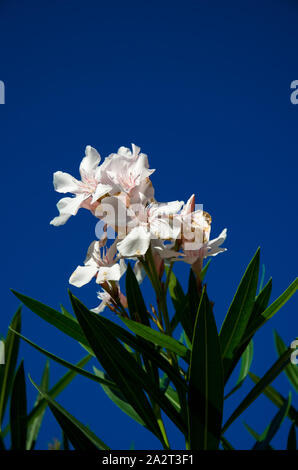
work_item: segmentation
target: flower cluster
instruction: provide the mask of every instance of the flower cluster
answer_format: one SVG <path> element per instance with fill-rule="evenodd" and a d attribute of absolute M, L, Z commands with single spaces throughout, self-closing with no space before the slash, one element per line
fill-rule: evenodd
<path fill-rule="evenodd" d="M 98 295 L 102 302 L 94 311 L 99 312 L 107 305 L 111 306 L 119 304 L 125 306 L 126 300 L 120 290 L 119 281 L 126 268 L 125 259 L 136 260 L 134 271 L 140 283 L 144 276 L 143 264 L 148 252 L 152 255 L 158 275 L 162 276 L 164 264 L 176 261 L 183 261 L 190 264 L 197 275 L 202 268 L 203 259 L 225 251 L 221 246 L 226 237 L 226 228 L 216 239 L 210 240 L 211 216 L 200 207 L 196 207 L 194 194 L 186 203 L 178 200 L 164 203 L 157 202 L 154 196 L 154 190 L 150 177 L 155 170 L 149 168 L 148 156 L 140 152 L 140 148 L 133 144 L 131 150 L 121 146 L 117 153 L 110 154 L 102 163 L 99 153 L 89 145 L 79 168 L 81 181 L 67 173 L 59 171 L 54 174 L 54 188 L 59 193 L 72 193 L 75 197 L 63 197 L 58 203 L 59 216 L 55 217 L 50 223 L 56 226 L 62 225 L 81 208 L 89 209 L 94 216 L 102 221 L 104 228 L 102 238 L 91 243 L 83 266 L 78 266 L 70 278 L 70 283 L 78 287 L 85 286 L 94 276 L 103 289 Z M 107 248 L 107 227 L 112 227 L 118 235 L 111 245 Z"/>

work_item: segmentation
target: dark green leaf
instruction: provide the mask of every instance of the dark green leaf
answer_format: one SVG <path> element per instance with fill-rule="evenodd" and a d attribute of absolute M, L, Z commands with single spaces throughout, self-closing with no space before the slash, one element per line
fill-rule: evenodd
<path fill-rule="evenodd" d="M 128 263 L 126 274 L 126 293 L 128 305 L 129 312 L 132 320 L 138 321 L 145 325 L 150 326 L 149 317 L 143 297 L 140 289 L 139 284 L 131 267 Z"/>
<path fill-rule="evenodd" d="M 206 275 L 211 262 L 211 259 L 209 259 L 205 266 L 203 268 L 200 273 L 200 278 L 202 282 L 204 280 Z"/>
<path fill-rule="evenodd" d="M 228 440 L 223 436 L 221 436 L 221 442 L 224 450 L 235 450 L 234 448 Z"/>
<path fill-rule="evenodd" d="M 224 386 L 223 383 L 223 372 L 221 360 L 221 355 L 219 339 L 215 322 L 211 306 L 204 288 L 196 319 L 193 337 L 189 377 L 189 436 L 190 448 L 193 450 L 202 450 L 217 449 L 219 444 L 222 419 Z"/>
<path fill-rule="evenodd" d="M 273 387 L 269 384 L 262 392 L 273 404 L 279 408 L 281 408 L 284 402 L 285 402 L 285 398 Z M 291 405 L 288 411 L 288 418 L 294 422 L 298 427 L 298 413 L 296 409 Z M 250 372 L 249 371 L 249 376 L 253 381 L 256 385 L 261 380 L 258 376 Z"/>
<path fill-rule="evenodd" d="M 111 378 L 119 387 L 126 399 L 145 423 L 148 428 L 163 441 L 163 438 L 154 413 L 143 390 L 144 387 L 153 399 L 170 413 L 171 417 L 176 417 L 176 411 L 156 386 L 156 385 L 130 354 L 110 332 L 105 326 L 101 317 L 91 312 L 76 298 L 71 293 L 70 296 L 74 311 L 81 326 L 98 360 Z"/>
<path fill-rule="evenodd" d="M 24 369 L 24 365 L 22 361 L 16 373 L 13 383 L 10 406 L 10 418 L 11 440 L 11 450 L 26 450 L 27 428 L 27 402 L 26 389 Z"/>
<path fill-rule="evenodd" d="M 114 388 L 118 388 L 112 381 L 108 381 L 104 380 L 104 382 L 95 375 L 67 361 L 47 351 L 31 341 L 25 337 L 19 334 L 19 337 L 43 354 L 47 356 L 47 357 L 77 373 L 101 384 L 104 384 L 110 387 Z M 89 359 L 89 361 L 92 357 L 90 354 Z"/>
<path fill-rule="evenodd" d="M 224 433 L 228 428 L 259 396 L 263 393 L 266 388 L 282 371 L 286 367 L 289 362 L 290 355 L 291 353 L 291 349 L 288 349 L 273 365 L 266 373 L 263 377 L 255 386 L 244 399 L 232 414 L 225 424 L 223 428 L 222 433 Z"/>
<path fill-rule="evenodd" d="M 264 287 L 259 293 L 256 298 L 255 301 L 252 313 L 249 321 L 248 328 L 248 330 L 250 326 L 255 320 L 257 318 L 265 311 L 268 305 L 271 296 L 272 286 L 272 278 L 270 278 L 268 282 Z"/>
<path fill-rule="evenodd" d="M 88 346 L 88 343 L 79 325 L 76 321 L 54 309 L 51 308 L 38 301 L 12 290 L 12 291 L 21 302 L 33 312 L 46 321 L 57 328 L 64 333 L 86 346 Z"/>
<path fill-rule="evenodd" d="M 226 400 L 229 397 L 240 388 L 247 376 L 252 362 L 253 356 L 253 341 L 251 340 L 248 345 L 243 354 L 242 355 L 241 363 L 241 367 L 237 382 L 235 386 L 225 397 Z"/>
<path fill-rule="evenodd" d="M 200 301 L 200 297 L 198 289 L 197 281 L 194 273 L 192 269 L 190 269 L 189 275 L 188 290 L 187 295 L 188 305 L 188 309 L 183 311 L 185 316 L 186 314 L 189 318 L 188 323 L 188 331 L 185 332 L 191 341 L 193 335 L 194 327 L 197 315 L 197 313 Z"/>
<path fill-rule="evenodd" d="M 297 450 L 296 433 L 295 426 L 293 423 L 292 425 L 289 432 L 287 443 L 287 450 Z"/>
<path fill-rule="evenodd" d="M 32 421 L 32 423 L 28 426 L 27 435 L 26 450 L 33 450 L 36 442 L 45 412 L 45 409 L 40 411 L 42 412 Z M 42 378 L 41 383 L 41 388 L 48 391 L 49 385 L 49 363 L 47 360 L 45 367 Z M 38 393 L 34 406 L 38 405 L 42 398 L 42 396 Z"/>
<path fill-rule="evenodd" d="M 172 333 L 181 321 L 182 326 L 185 330 L 190 331 L 190 326 L 188 320 L 188 316 L 183 314 L 188 309 L 187 302 L 187 297 L 184 293 L 182 288 L 174 273 L 171 271 L 169 275 L 169 282 L 168 286 L 171 298 L 175 311 L 175 313 L 171 321 L 171 331 Z M 193 336 L 191 334 L 190 338 Z"/>
<path fill-rule="evenodd" d="M 185 392 L 186 392 L 187 388 L 186 384 L 184 380 L 170 364 L 169 361 L 162 356 L 162 351 L 160 354 L 152 348 L 147 346 L 144 341 L 140 341 L 140 339 L 110 320 L 102 316 L 101 315 L 100 320 L 109 331 L 111 335 L 117 338 L 125 343 L 143 355 L 153 362 L 164 372 L 168 375 L 175 385 L 177 389 L 178 388 Z"/>
<path fill-rule="evenodd" d="M 288 398 L 273 419 L 270 424 L 264 436 L 261 440 L 256 443 L 254 447 L 254 450 L 263 450 L 268 449 L 270 443 L 273 438 L 279 429 L 285 417 L 288 413 L 289 408 L 291 403 L 291 393 Z"/>
<path fill-rule="evenodd" d="M 109 447 L 104 443 L 93 433 L 85 426 L 75 418 L 67 411 L 60 405 L 51 398 L 46 392 L 36 385 L 30 377 L 32 383 L 47 402 L 53 414 L 57 420 L 59 424 L 76 450 L 109 450 Z"/>
<path fill-rule="evenodd" d="M 290 362 L 289 364 L 284 370 L 291 384 L 297 392 L 298 390 L 298 369 L 297 365 L 293 364 Z M 281 337 L 278 335 L 277 331 L 274 330 L 274 336 L 276 349 L 277 351 L 279 356 L 281 356 L 287 349 L 287 348 Z"/>
<path fill-rule="evenodd" d="M 189 362 L 189 352 L 187 348 L 181 343 L 173 338 L 169 336 L 164 333 L 157 331 L 150 327 L 146 326 L 134 321 L 124 318 L 121 319 L 129 329 L 139 336 L 151 342 L 177 354 L 188 362 Z"/>
<path fill-rule="evenodd" d="M 103 385 L 102 386 L 102 387 L 105 392 L 110 399 L 125 413 L 137 422 L 143 426 L 145 426 L 145 423 L 135 411 L 133 407 L 129 404 L 120 390 L 114 390 L 107 386 Z M 94 372 L 99 378 L 103 380 L 106 379 L 106 374 L 94 367 L 93 368 Z"/>
<path fill-rule="evenodd" d="M 245 336 L 242 341 L 243 344 L 252 337 L 258 329 L 262 326 L 278 312 L 281 308 L 294 294 L 297 290 L 298 286 L 298 277 L 293 282 L 279 298 L 275 300 L 272 304 L 255 319 L 249 327 L 248 331 L 246 331 Z"/>
<path fill-rule="evenodd" d="M 255 301 L 256 292 L 258 281 L 260 250 L 259 248 L 248 266 L 237 290 L 224 321 L 220 333 L 220 339 L 222 352 L 225 382 L 230 375 L 232 365 L 234 368 L 234 359 L 236 352 L 239 347 L 252 313 Z"/>
<path fill-rule="evenodd" d="M 19 345 L 19 338 L 17 337 L 9 330 L 5 342 L 5 364 L 0 366 L 1 374 L 1 379 L 0 383 L 1 387 L 0 392 L 0 429 L 2 424 L 7 403 L 12 387 L 13 380 L 18 357 Z M 11 322 L 11 326 L 17 331 L 21 331 L 21 307 L 19 307 Z"/>

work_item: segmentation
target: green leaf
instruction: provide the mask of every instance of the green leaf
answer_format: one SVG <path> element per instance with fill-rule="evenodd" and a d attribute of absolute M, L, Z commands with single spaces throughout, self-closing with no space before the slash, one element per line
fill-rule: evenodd
<path fill-rule="evenodd" d="M 57 397 L 71 382 L 75 378 L 77 374 L 74 370 L 70 370 L 52 387 L 48 393 L 49 396 L 53 399 Z M 28 427 L 34 422 L 35 418 L 39 416 L 47 406 L 47 402 L 43 397 L 34 407 L 31 411 L 28 416 Z M 84 367 L 90 360 L 91 356 L 87 355 L 76 364 L 77 367 L 80 368 Z M 3 432 L 3 437 L 6 436 L 10 429 L 10 426 L 8 425 Z"/>
<path fill-rule="evenodd" d="M 268 385 L 262 392 L 273 404 L 279 408 L 281 408 L 284 402 L 285 402 L 285 398 L 271 385 Z M 291 420 L 298 426 L 298 413 L 296 409 L 291 405 L 288 411 L 288 418 Z M 249 376 L 253 381 L 256 385 L 261 380 L 258 376 L 250 372 L 249 371 Z"/>
<path fill-rule="evenodd" d="M 42 348 L 25 337 L 15 332 L 21 338 L 44 355 L 65 367 L 72 370 L 77 373 L 88 378 L 101 384 L 109 386 L 113 388 L 119 388 L 111 381 L 104 380 L 103 381 L 93 374 L 59 357 Z M 89 360 L 93 357 L 89 354 Z"/>
<path fill-rule="evenodd" d="M 239 347 L 252 313 L 254 305 L 258 281 L 260 250 L 259 248 L 247 268 L 234 297 L 224 321 L 220 333 L 220 338 L 223 362 L 225 383 L 230 375 L 234 357 Z"/>
<path fill-rule="evenodd" d="M 209 259 L 205 266 L 203 268 L 200 273 L 200 278 L 202 282 L 204 280 L 206 275 L 211 262 L 211 259 Z"/>
<path fill-rule="evenodd" d="M 62 438 L 63 446 L 63 450 L 70 450 L 70 446 L 69 441 L 64 431 L 62 431 Z"/>
<path fill-rule="evenodd" d="M 231 443 L 223 436 L 221 436 L 221 439 L 220 439 L 224 450 L 235 450 Z"/>
<path fill-rule="evenodd" d="M 298 390 L 298 367 L 290 362 L 289 364 L 284 370 L 291 384 L 297 392 Z M 274 330 L 274 337 L 276 349 L 278 353 L 279 357 L 280 356 L 284 353 L 287 348 L 281 337 L 278 335 L 277 331 Z"/>
<path fill-rule="evenodd" d="M 26 388 L 24 370 L 24 365 L 22 361 L 16 373 L 13 383 L 10 406 L 10 416 L 11 438 L 11 450 L 26 450 L 27 428 L 27 403 Z"/>
<path fill-rule="evenodd" d="M 36 442 L 45 412 L 45 408 L 33 421 L 28 427 L 27 435 L 26 450 L 33 450 Z M 49 363 L 47 360 L 42 377 L 41 384 L 41 388 L 48 391 L 49 385 Z M 35 403 L 35 407 L 41 401 L 42 397 L 38 392 L 38 394 Z"/>
<path fill-rule="evenodd" d="M 29 377 L 32 383 L 47 402 L 53 414 L 61 427 L 76 450 L 109 450 L 109 447 L 102 441 L 92 432 L 85 426 L 75 418 L 67 411 L 60 405 L 51 398 L 47 393 L 35 384 L 33 380 Z"/>
<path fill-rule="evenodd" d="M 225 397 L 226 400 L 229 397 L 241 387 L 249 372 L 253 357 L 253 341 L 251 340 L 248 345 L 243 354 L 242 355 L 241 366 L 239 374 L 238 379 L 235 386 Z"/>
<path fill-rule="evenodd" d="M 266 309 L 268 305 L 271 296 L 272 288 L 272 278 L 270 278 L 268 282 L 256 297 L 253 309 L 249 322 L 248 327 L 248 329 L 255 319 L 259 317 Z"/>
<path fill-rule="evenodd" d="M 12 290 L 15 296 L 27 307 L 34 313 L 72 338 L 81 343 L 85 346 L 88 346 L 88 343 L 79 325 L 76 321 L 54 309 L 51 308 L 38 301 Z"/>
<path fill-rule="evenodd" d="M 114 390 L 107 386 L 103 385 L 102 386 L 102 387 L 105 392 L 110 399 L 125 413 L 137 422 L 143 426 L 145 426 L 144 422 L 136 412 L 133 407 L 129 404 L 120 390 Z M 106 378 L 106 374 L 95 367 L 93 367 L 94 372 L 100 379 L 104 379 Z"/>
<path fill-rule="evenodd" d="M 297 450 L 297 446 L 296 435 L 295 425 L 293 423 L 292 425 L 289 432 L 287 443 L 287 450 Z"/>
<path fill-rule="evenodd" d="M 233 422 L 260 396 L 266 388 L 282 371 L 288 364 L 291 353 L 291 349 L 288 349 L 273 365 L 266 373 L 263 377 L 248 394 L 232 414 L 222 429 L 223 434 Z"/>
<path fill-rule="evenodd" d="M 198 289 L 197 281 L 194 273 L 192 269 L 190 269 L 189 276 L 188 288 L 187 297 L 188 303 L 188 307 L 186 311 L 184 309 L 184 315 L 187 315 L 189 317 L 188 324 L 188 331 L 186 331 L 187 336 L 192 340 L 193 335 L 194 327 L 197 315 L 198 308 L 200 303 L 200 297 Z"/>
<path fill-rule="evenodd" d="M 126 292 L 128 307 L 132 320 L 138 321 L 149 327 L 150 326 L 149 317 L 143 297 L 140 289 L 139 284 L 131 267 L 128 263 L 126 274 Z"/>
<path fill-rule="evenodd" d="M 253 321 L 245 335 L 242 341 L 243 344 L 252 337 L 256 332 L 262 326 L 278 312 L 281 308 L 294 294 L 297 290 L 298 286 L 298 277 L 293 282 L 280 297 L 273 302 L 266 310 Z"/>
<path fill-rule="evenodd" d="M 17 337 L 9 330 L 5 342 L 5 364 L 0 367 L 1 373 L 0 386 L 1 384 L 0 395 L 0 431 L 3 420 L 7 403 L 12 387 L 14 375 L 15 370 L 17 362 L 19 347 L 19 338 Z M 11 325 L 15 330 L 20 331 L 21 329 L 21 307 L 19 307 L 17 311 L 12 320 Z"/>
<path fill-rule="evenodd" d="M 177 354 L 188 362 L 189 362 L 189 350 L 181 343 L 173 338 L 169 336 L 164 333 L 157 331 L 147 326 L 126 318 L 122 318 L 122 320 L 129 329 L 139 336 L 151 342 Z"/>
<path fill-rule="evenodd" d="M 224 387 L 223 382 L 223 372 L 221 360 L 221 355 L 219 339 L 215 322 L 211 306 L 204 287 L 196 319 L 193 337 L 189 376 L 189 397 L 188 401 L 189 439 L 191 450 L 202 450 L 217 449 L 219 444 L 222 419 Z"/>
<path fill-rule="evenodd" d="M 173 271 L 169 273 L 167 268 L 166 268 L 169 278 L 169 282 L 168 287 L 171 298 L 175 311 L 175 313 L 170 323 L 171 327 L 171 332 L 173 333 L 180 321 L 184 330 L 190 330 L 187 321 L 187 316 L 183 315 L 184 311 L 186 310 L 187 298 L 183 291 L 183 290 Z"/>
<path fill-rule="evenodd" d="M 255 450 L 263 450 L 268 449 L 270 443 L 273 438 L 279 429 L 285 417 L 288 413 L 289 408 L 291 404 L 291 393 L 290 393 L 288 398 L 273 419 L 270 424 L 263 438 L 255 444 L 254 449 Z"/>
<path fill-rule="evenodd" d="M 101 315 L 100 320 L 109 331 L 111 335 L 112 335 L 125 343 L 131 347 L 153 362 L 164 372 L 168 375 L 175 385 L 177 389 L 180 389 L 185 392 L 187 391 L 187 387 L 185 381 L 170 364 L 169 361 L 162 356 L 162 353 L 159 353 L 152 348 L 145 344 L 144 341 L 140 341 L 141 338 L 137 337 L 133 335 L 129 332 L 113 322 L 106 318 Z"/>
<path fill-rule="evenodd" d="M 76 298 L 71 293 L 70 296 L 74 311 L 81 326 L 97 358 L 110 377 L 119 387 L 126 399 L 145 423 L 148 428 L 163 442 L 163 438 L 154 413 L 143 390 L 143 388 L 147 391 L 152 399 L 155 400 L 174 421 L 180 421 L 180 417 L 172 406 L 156 385 L 136 361 L 110 332 L 105 326 L 101 317 L 91 312 Z"/>

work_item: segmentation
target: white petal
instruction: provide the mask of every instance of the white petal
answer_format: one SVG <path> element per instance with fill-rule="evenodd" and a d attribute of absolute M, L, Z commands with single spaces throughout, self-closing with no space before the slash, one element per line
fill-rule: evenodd
<path fill-rule="evenodd" d="M 121 278 L 126 271 L 127 269 L 127 266 L 124 260 L 124 259 L 121 258 L 119 263 L 120 269 L 120 276 Z"/>
<path fill-rule="evenodd" d="M 93 175 L 101 159 L 100 155 L 99 154 L 96 149 L 90 146 L 87 146 L 85 152 L 85 156 L 82 161 L 79 169 L 81 176 L 92 175 Z"/>
<path fill-rule="evenodd" d="M 137 261 L 134 266 L 133 270 L 137 280 L 140 285 L 143 281 L 146 275 L 146 273 L 140 261 Z"/>
<path fill-rule="evenodd" d="M 150 209 L 150 214 L 152 217 L 156 217 L 162 215 L 173 215 L 177 213 L 181 208 L 184 203 L 185 202 L 181 201 L 175 200 L 177 201 L 173 201 L 165 203 L 159 203 L 153 204 L 151 208 Z"/>
<path fill-rule="evenodd" d="M 56 191 L 61 193 L 65 193 L 69 192 L 71 193 L 75 193 L 80 190 L 79 186 L 79 182 L 71 175 L 67 173 L 59 171 L 58 171 L 54 173 L 53 178 L 53 184 Z"/>
<path fill-rule="evenodd" d="M 77 287 L 80 287 L 88 283 L 96 274 L 99 268 L 95 265 L 89 265 L 87 266 L 78 266 L 71 276 L 69 280 L 69 283 Z"/>
<path fill-rule="evenodd" d="M 57 207 L 60 213 L 60 215 L 51 220 L 50 224 L 55 226 L 64 225 L 71 215 L 76 215 L 76 214 L 82 203 L 88 196 L 83 194 L 79 194 L 74 197 L 68 197 L 60 199 L 57 204 Z"/>
<path fill-rule="evenodd" d="M 118 250 L 122 257 L 127 257 L 140 256 L 145 254 L 148 249 L 150 242 L 150 234 L 142 225 L 137 227 L 133 228 L 131 232 L 117 245 Z"/>
<path fill-rule="evenodd" d="M 58 226 L 64 225 L 71 216 L 71 214 L 62 214 L 52 219 L 50 222 L 51 225 Z"/>
<path fill-rule="evenodd" d="M 227 229 L 225 228 L 220 234 L 218 237 L 208 242 L 207 246 L 208 250 L 206 256 L 215 256 L 219 253 L 223 252 L 227 250 L 226 248 L 221 248 L 222 242 L 223 244 L 227 236 Z"/>
<path fill-rule="evenodd" d="M 61 215 L 64 214 L 76 215 L 77 212 L 81 205 L 84 200 L 88 198 L 88 195 L 84 194 L 80 194 L 73 197 L 69 197 L 63 198 L 58 202 L 57 207 Z"/>
<path fill-rule="evenodd" d="M 103 196 L 107 194 L 112 191 L 112 186 L 99 183 L 97 186 L 92 198 L 92 203 L 93 203 Z"/>
<path fill-rule="evenodd" d="M 97 279 L 96 277 L 96 282 L 100 284 L 105 282 L 108 281 L 117 281 L 121 278 L 120 268 L 119 264 L 116 264 L 110 267 L 100 267 L 98 270 Z"/>
<path fill-rule="evenodd" d="M 130 170 L 131 172 L 135 177 L 137 181 L 137 184 L 140 184 L 144 179 L 148 178 L 151 174 L 155 172 L 155 169 L 148 169 L 147 166 L 147 160 L 146 155 L 142 154 L 140 154 L 136 161 L 132 164 Z"/>
<path fill-rule="evenodd" d="M 107 305 L 107 303 L 103 301 L 99 304 L 99 306 L 97 307 L 89 310 L 92 312 L 95 313 L 100 313 L 104 310 Z"/>

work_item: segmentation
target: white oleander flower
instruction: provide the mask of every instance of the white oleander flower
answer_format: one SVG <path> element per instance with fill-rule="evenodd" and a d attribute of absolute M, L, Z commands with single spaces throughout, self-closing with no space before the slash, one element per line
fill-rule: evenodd
<path fill-rule="evenodd" d="M 173 217 L 182 207 L 184 201 L 174 201 L 166 203 L 154 203 L 144 206 L 140 204 L 129 207 L 128 212 L 127 228 L 128 234 L 118 243 L 117 247 L 119 252 L 122 257 L 136 257 L 144 255 L 148 250 L 151 240 L 169 240 L 176 239 L 179 234 L 180 228 L 172 225 Z"/>
<path fill-rule="evenodd" d="M 92 278 L 96 276 L 96 283 L 101 284 L 111 281 L 118 281 L 124 273 L 127 268 L 123 259 L 118 260 L 116 256 L 117 250 L 117 244 L 118 240 L 116 239 L 112 245 L 107 250 L 105 246 L 104 247 L 101 241 L 96 241 L 92 242 L 88 249 L 87 256 L 83 266 L 78 266 L 69 279 L 70 284 L 80 287 L 88 283 Z"/>
<path fill-rule="evenodd" d="M 51 220 L 50 224 L 57 226 L 65 224 L 66 222 L 71 216 L 76 214 L 80 207 L 85 207 L 92 210 L 92 205 L 96 205 L 96 201 L 103 196 L 107 194 L 112 190 L 112 186 L 107 184 L 102 184 L 100 181 L 100 167 L 99 165 L 101 158 L 98 152 L 90 146 L 86 146 L 85 156 L 80 165 L 79 170 L 81 177 L 81 181 L 78 180 L 71 175 L 67 173 L 59 171 L 55 172 L 53 182 L 55 190 L 60 193 L 71 193 L 75 195 L 75 197 L 67 197 L 60 199 L 57 205 L 60 215 Z"/>

